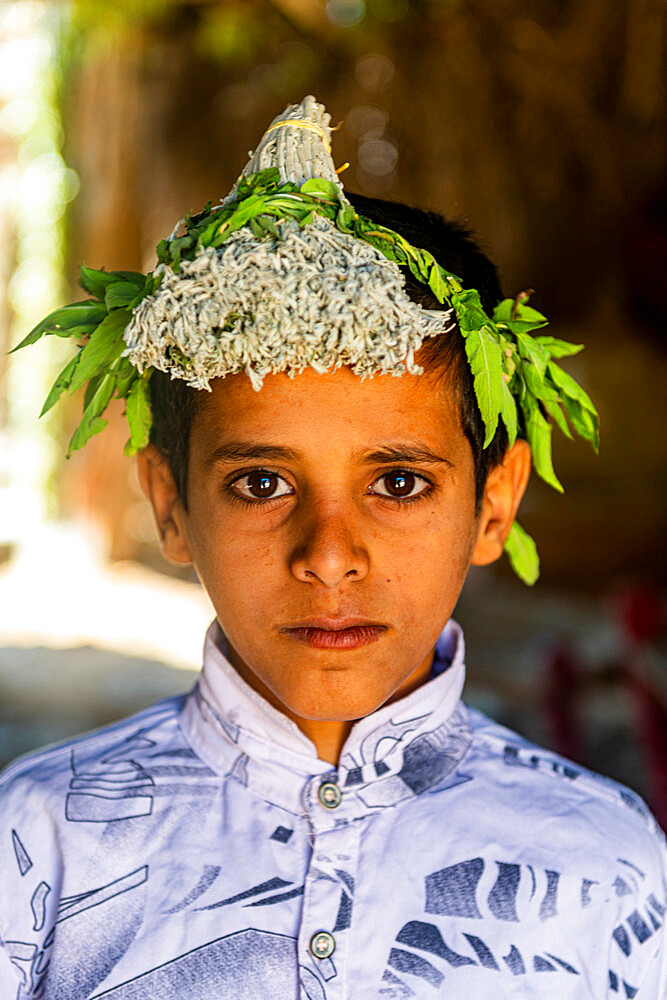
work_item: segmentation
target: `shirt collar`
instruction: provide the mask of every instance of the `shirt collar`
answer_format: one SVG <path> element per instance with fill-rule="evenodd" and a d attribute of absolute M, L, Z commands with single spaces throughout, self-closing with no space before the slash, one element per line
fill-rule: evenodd
<path fill-rule="evenodd" d="M 431 680 L 408 695 L 381 708 L 355 723 L 346 741 L 334 777 L 341 788 L 350 790 L 345 799 L 353 814 L 378 808 L 424 792 L 454 770 L 470 744 L 470 730 L 465 710 L 460 701 L 465 675 L 463 634 L 459 626 L 450 619 L 436 644 Z M 332 765 L 319 759 L 314 745 L 290 719 L 277 710 L 242 679 L 225 655 L 225 638 L 216 620 L 206 634 L 203 671 L 181 714 L 181 726 L 194 748 L 217 772 L 234 777 L 268 799 L 300 813 L 303 809 L 304 786 L 316 775 L 332 776 Z M 316 791 L 319 782 L 309 782 Z"/>

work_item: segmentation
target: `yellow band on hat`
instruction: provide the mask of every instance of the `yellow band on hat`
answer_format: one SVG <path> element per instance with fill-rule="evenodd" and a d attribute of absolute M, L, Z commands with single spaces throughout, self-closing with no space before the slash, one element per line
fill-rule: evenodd
<path fill-rule="evenodd" d="M 328 153 L 331 153 L 331 148 L 328 136 L 323 128 L 316 123 L 300 119 L 285 119 L 274 123 L 267 129 L 267 133 L 282 127 L 292 126 L 309 130 L 316 133 L 320 137 L 324 143 Z"/>

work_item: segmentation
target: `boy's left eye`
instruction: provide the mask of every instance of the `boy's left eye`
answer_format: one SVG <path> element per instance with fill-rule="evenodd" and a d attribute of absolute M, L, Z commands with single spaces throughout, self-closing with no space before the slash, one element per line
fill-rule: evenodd
<path fill-rule="evenodd" d="M 403 470 L 395 470 L 379 477 L 372 485 L 370 492 L 374 494 L 398 500 L 415 498 L 430 490 L 431 483 L 423 477 L 411 472 Z"/>

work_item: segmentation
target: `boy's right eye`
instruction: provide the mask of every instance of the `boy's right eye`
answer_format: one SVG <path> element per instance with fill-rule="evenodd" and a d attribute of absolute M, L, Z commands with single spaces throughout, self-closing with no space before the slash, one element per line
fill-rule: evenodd
<path fill-rule="evenodd" d="M 292 494 L 294 490 L 281 476 L 268 470 L 256 470 L 239 477 L 230 484 L 230 488 L 236 495 L 249 500 L 268 500 Z"/>

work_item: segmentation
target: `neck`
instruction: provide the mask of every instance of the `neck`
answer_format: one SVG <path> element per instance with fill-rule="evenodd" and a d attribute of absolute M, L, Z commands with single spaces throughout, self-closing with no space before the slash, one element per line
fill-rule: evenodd
<path fill-rule="evenodd" d="M 356 720 L 324 720 L 303 718 L 292 711 L 278 699 L 272 691 L 252 672 L 230 644 L 227 653 L 229 660 L 246 683 L 256 691 L 273 707 L 293 721 L 315 746 L 318 758 L 337 767 L 343 747 Z M 409 694 L 429 679 L 432 667 L 434 651 L 432 650 L 426 658 L 400 686 L 384 704 L 389 704 Z"/>
<path fill-rule="evenodd" d="M 314 745 L 319 759 L 337 766 L 343 746 L 355 720 L 313 720 L 300 717 L 281 702 L 269 688 L 251 671 L 243 660 L 230 645 L 227 651 L 229 660 L 245 682 L 264 698 L 271 706 L 292 720 Z"/>
<path fill-rule="evenodd" d="M 337 767 L 343 747 L 355 721 L 339 720 L 330 721 L 302 719 L 286 711 L 283 706 L 282 711 L 290 716 L 293 720 L 316 747 L 318 758 Z"/>

